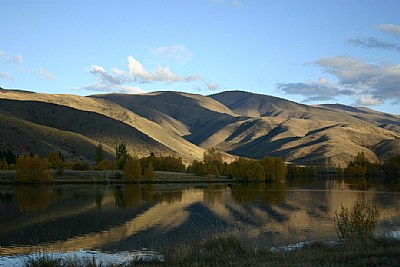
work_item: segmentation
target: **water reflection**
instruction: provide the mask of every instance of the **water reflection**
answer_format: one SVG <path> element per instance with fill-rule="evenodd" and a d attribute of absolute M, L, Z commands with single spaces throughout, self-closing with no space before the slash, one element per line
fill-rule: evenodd
<path fill-rule="evenodd" d="M 259 202 L 260 201 L 266 204 L 273 204 L 277 205 L 285 202 L 286 192 L 286 183 L 276 182 L 278 183 L 236 183 L 232 185 L 232 196 L 235 201 L 240 204 L 249 203 Z"/>
<path fill-rule="evenodd" d="M 16 187 L 15 191 L 16 199 L 17 204 L 21 211 L 26 212 L 36 212 L 40 210 L 45 210 L 49 205 L 52 201 L 53 194 L 53 190 L 52 186 L 48 185 L 40 185 L 36 186 L 26 185 L 22 185 L 17 187 Z"/>
<path fill-rule="evenodd" d="M 38 249 L 46 251 L 66 251 L 84 249 L 95 249 L 109 251 L 139 249 L 143 247 L 152 247 L 170 242 L 201 239 L 216 233 L 237 231 L 246 236 L 272 246 L 313 239 L 328 239 L 337 238 L 333 226 L 333 217 L 336 210 L 340 210 L 341 205 L 351 208 L 356 198 L 362 198 L 367 202 L 374 202 L 380 209 L 380 221 L 378 232 L 397 230 L 400 226 L 400 193 L 381 191 L 385 186 L 370 184 L 365 187 L 366 181 L 348 181 L 342 180 L 303 184 L 293 183 L 255 183 L 215 184 L 188 186 L 175 184 L 167 185 L 112 185 L 104 186 L 82 185 L 0 187 L 0 223 L 0 255 L 26 253 Z M 38 235 L 38 232 L 51 232 L 51 236 Z"/>

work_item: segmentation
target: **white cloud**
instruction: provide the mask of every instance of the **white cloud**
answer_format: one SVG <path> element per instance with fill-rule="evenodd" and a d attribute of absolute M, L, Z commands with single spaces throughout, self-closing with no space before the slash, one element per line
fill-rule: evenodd
<path fill-rule="evenodd" d="M 25 61 L 24 60 L 21 54 L 17 54 L 17 55 L 10 57 L 9 60 L 10 63 L 21 64 Z"/>
<path fill-rule="evenodd" d="M 6 72 L 0 72 L 0 78 L 5 79 L 12 81 L 13 81 L 13 77 L 9 74 Z"/>
<path fill-rule="evenodd" d="M 183 64 L 186 63 L 191 60 L 192 56 L 192 53 L 185 48 L 184 46 L 180 45 L 172 45 L 174 46 L 164 47 L 159 47 L 151 50 L 151 53 L 160 58 L 170 62 Z"/>
<path fill-rule="evenodd" d="M 127 86 L 124 84 L 135 83 L 140 83 L 138 84 L 148 83 L 163 82 L 168 84 L 172 84 L 177 82 L 190 83 L 199 83 L 207 86 L 211 90 L 216 90 L 219 86 L 214 83 L 206 83 L 205 80 L 201 76 L 197 75 L 184 76 L 176 74 L 168 67 L 158 66 L 152 71 L 148 71 L 139 61 L 132 56 L 127 56 L 127 70 L 121 70 L 114 67 L 109 73 L 104 67 L 97 65 L 92 65 L 89 70 L 91 74 L 95 76 L 97 80 L 96 84 L 84 87 L 80 87 L 79 89 L 98 91 L 107 91 L 116 90 L 120 92 L 136 92 L 142 90 L 138 87 L 132 86 Z"/>
<path fill-rule="evenodd" d="M 206 85 L 208 89 L 212 91 L 216 91 L 220 88 L 219 84 L 211 82 L 209 83 L 206 84 Z"/>
<path fill-rule="evenodd" d="M 357 104 L 360 105 L 372 106 L 381 105 L 383 102 L 380 100 L 371 95 L 366 95 L 361 97 L 357 100 Z"/>
<path fill-rule="evenodd" d="M 281 83 L 277 84 L 277 88 L 283 91 L 288 94 L 297 94 L 306 97 L 303 101 L 305 102 L 318 101 L 323 101 L 332 100 L 341 95 L 347 95 L 352 93 L 348 90 L 340 88 L 336 85 L 330 82 L 326 78 L 322 77 L 316 82 L 310 80 L 305 83 Z"/>
<path fill-rule="evenodd" d="M 169 67 L 158 66 L 152 71 L 147 71 L 141 63 L 136 59 L 132 56 L 128 56 L 127 71 L 123 71 L 116 68 L 111 69 L 112 72 L 117 75 L 116 77 L 109 74 L 108 73 L 102 74 L 103 76 L 108 75 L 112 78 L 118 80 L 122 79 L 126 82 L 150 83 L 159 82 L 165 82 L 170 84 L 177 82 L 183 82 L 204 81 L 199 75 L 185 76 L 178 75 L 172 72 Z"/>
<path fill-rule="evenodd" d="M 53 80 L 55 79 L 55 75 L 46 69 L 42 67 L 40 67 L 39 70 L 39 75 L 48 80 Z"/>
<path fill-rule="evenodd" d="M 9 63 L 20 64 L 22 64 L 24 61 L 23 56 L 21 54 L 17 54 L 13 56 L 9 55 L 7 52 L 0 50 L 0 59 L 4 60 Z"/>
<path fill-rule="evenodd" d="M 0 50 L 0 59 L 5 59 L 7 57 L 7 53 L 4 51 Z"/>
<path fill-rule="evenodd" d="M 106 70 L 101 66 L 96 65 L 92 65 L 90 68 L 90 73 L 96 76 L 102 83 L 117 84 L 121 84 L 122 82 L 122 80 L 117 77 L 114 77 L 106 72 Z"/>
<path fill-rule="evenodd" d="M 350 96 L 358 98 L 359 103 L 365 105 L 377 105 L 385 102 L 400 103 L 400 65 L 390 64 L 382 64 L 378 65 L 366 63 L 361 60 L 342 56 L 321 59 L 313 63 L 319 66 L 327 73 L 333 76 L 338 81 L 335 83 L 325 83 L 320 81 L 315 83 L 314 82 L 306 83 L 285 83 L 277 84 L 277 88 L 289 94 L 298 94 L 306 97 L 305 101 L 328 100 L 334 99 L 338 96 Z"/>
<path fill-rule="evenodd" d="M 145 92 L 142 88 L 133 86 L 114 85 L 99 83 L 95 83 L 95 84 L 87 86 L 81 87 L 74 87 L 73 90 L 83 90 L 87 91 L 104 92 L 108 93 L 111 92 L 125 93 L 134 94 L 138 94 L 145 93 Z"/>
<path fill-rule="evenodd" d="M 375 48 L 389 50 L 393 50 L 399 52 L 400 52 L 400 45 L 396 43 L 382 41 L 374 37 L 369 37 L 371 38 L 353 38 L 348 40 L 348 43 L 352 45 L 367 48 Z"/>
<path fill-rule="evenodd" d="M 400 25 L 390 24 L 380 24 L 376 26 L 376 28 L 385 32 L 392 35 L 396 36 L 400 36 Z"/>

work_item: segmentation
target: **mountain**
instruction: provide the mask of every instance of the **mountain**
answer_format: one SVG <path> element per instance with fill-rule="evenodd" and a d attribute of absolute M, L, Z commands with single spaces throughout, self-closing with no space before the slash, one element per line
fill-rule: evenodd
<path fill-rule="evenodd" d="M 44 154 L 57 149 L 70 156 L 94 160 L 95 145 L 101 142 L 109 157 L 113 156 L 115 146 L 121 143 L 126 143 L 130 153 L 137 156 L 145 156 L 152 152 L 158 155 L 170 155 L 182 157 L 185 162 L 202 159 L 204 149 L 214 147 L 225 152 L 227 159 L 233 159 L 228 155 L 261 158 L 266 155 L 283 157 L 286 161 L 302 164 L 331 164 L 344 166 L 361 151 L 372 161 L 378 161 L 386 158 L 393 154 L 400 154 L 400 116 L 375 111 L 365 108 L 359 108 L 341 105 L 326 105 L 310 106 L 275 97 L 240 91 L 229 91 L 207 96 L 178 92 L 156 92 L 135 95 L 125 94 L 108 94 L 87 96 L 43 94 L 27 92 L 0 90 L 0 149 L 12 149 L 18 153 L 34 152 Z"/>

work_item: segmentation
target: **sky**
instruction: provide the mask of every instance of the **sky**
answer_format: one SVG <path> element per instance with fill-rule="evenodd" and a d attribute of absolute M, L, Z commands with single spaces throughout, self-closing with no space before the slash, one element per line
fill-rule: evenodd
<path fill-rule="evenodd" d="M 400 114 L 400 1 L 396 0 L 301 0 L 113 0 L 0 0 L 0 87 L 47 93 L 87 95 L 113 92 L 126 93 L 140 93 L 156 91 L 178 91 L 208 95 L 230 90 L 241 90 L 276 96 L 306 104 L 338 103 L 355 106 L 364 106 L 387 113 Z"/>

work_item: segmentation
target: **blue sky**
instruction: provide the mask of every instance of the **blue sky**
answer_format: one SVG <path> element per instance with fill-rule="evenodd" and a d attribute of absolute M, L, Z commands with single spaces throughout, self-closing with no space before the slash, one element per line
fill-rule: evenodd
<path fill-rule="evenodd" d="M 90 0 L 0 0 L 0 86 L 4 88 L 16 88 L 47 93 L 69 93 L 83 95 L 114 92 L 134 93 L 167 90 L 181 91 L 206 95 L 228 90 L 243 90 L 276 96 L 308 104 L 333 103 L 368 107 L 390 113 L 400 114 L 400 1 L 374 0 L 347 1 L 224 0 L 136 0 L 116 0 L 110 1 Z"/>

